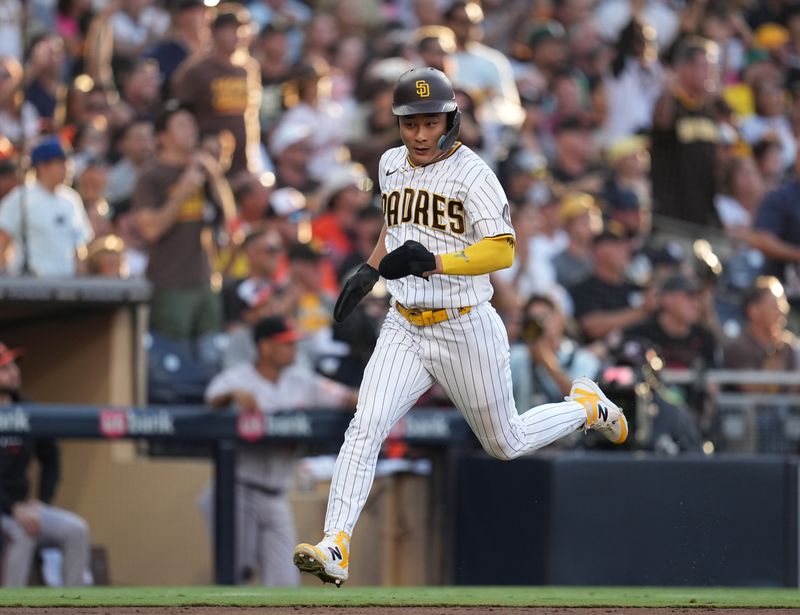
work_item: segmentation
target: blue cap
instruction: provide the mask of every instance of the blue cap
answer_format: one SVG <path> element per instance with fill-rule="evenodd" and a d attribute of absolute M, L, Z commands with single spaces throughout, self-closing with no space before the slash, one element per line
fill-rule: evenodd
<path fill-rule="evenodd" d="M 66 154 L 58 139 L 54 137 L 50 137 L 39 143 L 31 152 L 31 165 L 35 167 L 41 164 L 49 162 L 56 159 L 66 159 Z"/>

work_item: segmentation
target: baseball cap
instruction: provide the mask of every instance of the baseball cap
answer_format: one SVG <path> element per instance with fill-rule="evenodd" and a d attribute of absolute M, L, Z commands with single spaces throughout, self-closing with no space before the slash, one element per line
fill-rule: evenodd
<path fill-rule="evenodd" d="M 245 309 L 250 309 L 259 307 L 265 303 L 273 294 L 274 290 L 273 285 L 253 278 L 249 278 L 241 283 L 236 290 L 236 294 Z"/>
<path fill-rule="evenodd" d="M 270 197 L 269 204 L 271 209 L 274 214 L 280 217 L 287 217 L 294 219 L 304 216 L 307 212 L 307 201 L 303 193 L 296 189 L 291 187 L 283 187 L 274 191 Z"/>
<path fill-rule="evenodd" d="M 637 211 L 641 209 L 641 205 L 639 197 L 633 190 L 627 189 L 620 189 L 614 196 L 609 203 L 613 210 L 622 211 Z"/>
<path fill-rule="evenodd" d="M 615 140 L 610 146 L 606 153 L 609 163 L 612 165 L 616 164 L 620 159 L 630 156 L 648 148 L 649 140 L 646 136 L 640 135 L 629 135 Z"/>
<path fill-rule="evenodd" d="M 288 257 L 289 261 L 299 261 L 318 262 L 323 257 L 323 253 L 314 243 L 310 242 L 305 243 L 301 242 L 298 242 L 291 245 L 288 250 Z"/>
<path fill-rule="evenodd" d="M 790 38 L 789 30 L 785 27 L 777 23 L 769 22 L 761 25 L 757 28 L 754 34 L 754 47 L 772 51 L 777 50 L 788 42 Z"/>
<path fill-rule="evenodd" d="M 509 161 L 510 167 L 510 172 L 514 174 L 518 173 L 530 175 L 539 179 L 543 179 L 547 177 L 548 173 L 548 162 L 545 156 L 529 150 L 521 150 L 511 156 Z"/>
<path fill-rule="evenodd" d="M 21 356 L 25 353 L 24 349 L 20 348 L 12 349 L 5 345 L 4 343 L 0 342 L 0 367 L 7 365 Z"/>
<path fill-rule="evenodd" d="M 278 343 L 292 342 L 297 341 L 302 338 L 302 334 L 295 329 L 291 323 L 281 316 L 270 316 L 259 321 L 253 328 L 253 336 L 255 343 L 263 340 L 267 340 Z"/>
<path fill-rule="evenodd" d="M 317 198 L 320 210 L 324 210 L 329 206 L 331 201 L 338 193 L 347 188 L 352 186 L 363 192 L 370 192 L 373 187 L 373 183 L 362 165 L 355 163 L 349 165 L 337 168 L 330 173 L 320 188 Z"/>
<path fill-rule="evenodd" d="M 31 164 L 33 167 L 58 159 L 66 159 L 66 153 L 59 140 L 54 137 L 49 137 L 38 144 L 31 152 Z"/>
<path fill-rule="evenodd" d="M 661 286 L 661 293 L 678 292 L 683 292 L 693 294 L 699 292 L 700 288 L 698 284 L 693 279 L 681 274 L 676 274 L 665 279 Z"/>
<path fill-rule="evenodd" d="M 564 196 L 561 200 L 559 206 L 559 217 L 563 225 L 577 218 L 586 213 L 594 213 L 598 215 L 602 212 L 596 203 L 594 198 L 589 194 L 581 192 L 572 192 Z"/>
<path fill-rule="evenodd" d="M 286 149 L 311 137 L 313 133 L 312 127 L 306 124 L 290 122 L 283 122 L 274 131 L 270 139 L 270 151 L 275 156 L 280 156 Z"/>
<path fill-rule="evenodd" d="M 560 40 L 564 39 L 566 34 L 564 27 L 558 21 L 549 21 L 538 25 L 531 31 L 528 40 L 529 47 L 533 48 L 545 41 L 553 39 Z"/>

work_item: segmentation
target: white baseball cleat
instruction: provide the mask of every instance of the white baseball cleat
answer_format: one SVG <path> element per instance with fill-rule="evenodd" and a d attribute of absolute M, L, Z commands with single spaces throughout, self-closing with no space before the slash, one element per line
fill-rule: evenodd
<path fill-rule="evenodd" d="M 349 556 L 350 536 L 342 531 L 328 533 L 317 545 L 302 543 L 296 546 L 293 559 L 294 563 L 301 571 L 313 574 L 325 583 L 333 583 L 339 588 L 349 577 Z"/>
<path fill-rule="evenodd" d="M 592 429 L 601 433 L 614 444 L 621 444 L 625 442 L 628 436 L 628 425 L 627 420 L 622 409 L 608 399 L 596 383 L 586 377 L 579 377 L 573 382 L 568 399 L 579 402 L 587 412 L 586 429 Z"/>

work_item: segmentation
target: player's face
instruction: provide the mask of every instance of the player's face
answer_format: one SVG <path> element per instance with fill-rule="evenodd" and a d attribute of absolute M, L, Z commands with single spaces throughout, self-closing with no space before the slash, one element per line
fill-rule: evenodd
<path fill-rule="evenodd" d="M 430 163 L 442 153 L 437 146 L 439 140 L 446 132 L 446 113 L 405 116 L 401 117 L 399 122 L 401 137 L 409 152 L 409 158 L 413 164 L 418 166 Z"/>

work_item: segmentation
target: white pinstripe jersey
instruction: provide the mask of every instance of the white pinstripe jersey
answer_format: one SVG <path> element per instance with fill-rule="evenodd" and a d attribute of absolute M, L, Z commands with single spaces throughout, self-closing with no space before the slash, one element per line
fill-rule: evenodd
<path fill-rule="evenodd" d="M 418 241 L 435 254 L 456 253 L 484 238 L 501 235 L 513 235 L 507 198 L 496 176 L 480 157 L 464 145 L 457 143 L 449 155 L 431 164 L 415 167 L 408 159 L 406 146 L 390 149 L 382 156 L 379 165 L 379 177 L 382 207 L 387 228 L 386 249 L 391 252 L 408 240 Z M 387 288 L 394 298 L 407 307 L 432 308 L 450 308 L 476 305 L 490 299 L 493 293 L 489 274 L 473 276 L 435 275 L 427 280 L 414 276 L 387 281 Z"/>

